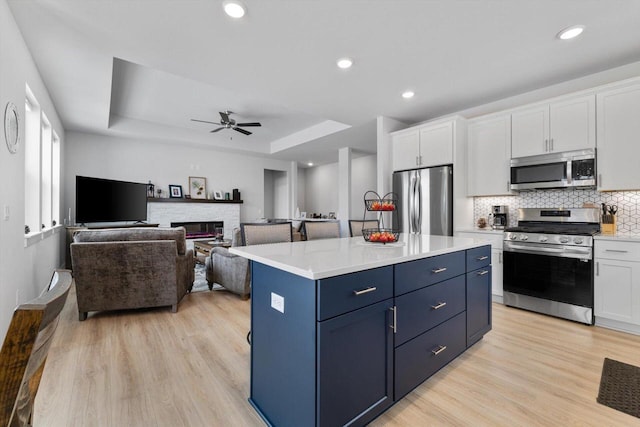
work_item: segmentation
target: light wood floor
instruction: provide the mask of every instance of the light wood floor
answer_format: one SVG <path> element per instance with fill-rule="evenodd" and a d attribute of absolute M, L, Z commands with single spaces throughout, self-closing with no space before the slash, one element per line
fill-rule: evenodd
<path fill-rule="evenodd" d="M 249 390 L 249 348 L 244 337 L 249 328 L 249 303 L 223 291 L 197 292 L 186 296 L 175 315 L 164 309 L 91 315 L 85 322 L 78 322 L 75 295 L 72 290 L 62 316 L 48 360 L 36 403 L 35 426 L 260 426 L 264 425 L 247 401 Z M 597 403 L 596 399 L 604 356 L 640 366 L 640 337 L 574 323 L 494 304 L 493 330 L 480 342 L 423 384 L 371 424 L 378 426 L 640 426 L 640 420 Z"/>

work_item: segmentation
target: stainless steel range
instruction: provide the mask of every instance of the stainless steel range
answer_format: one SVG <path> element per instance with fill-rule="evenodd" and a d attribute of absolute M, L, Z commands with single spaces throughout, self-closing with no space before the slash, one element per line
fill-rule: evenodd
<path fill-rule="evenodd" d="M 599 208 L 551 209 L 526 208 L 518 210 L 518 227 L 506 228 L 503 247 L 504 263 L 504 301 L 506 305 L 525 309 L 593 325 L 593 283 L 594 279 L 593 256 L 593 235 L 600 231 L 600 212 Z"/>

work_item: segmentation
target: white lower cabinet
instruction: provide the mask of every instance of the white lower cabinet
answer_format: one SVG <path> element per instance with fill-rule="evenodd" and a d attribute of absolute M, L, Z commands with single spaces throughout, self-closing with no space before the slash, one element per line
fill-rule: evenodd
<path fill-rule="evenodd" d="M 504 232 L 497 230 L 487 230 L 483 231 L 479 230 L 471 230 L 467 231 L 459 231 L 454 234 L 459 237 L 473 238 L 486 240 L 491 243 L 492 289 L 492 300 L 502 303 L 503 301 L 503 244 Z"/>
<path fill-rule="evenodd" d="M 594 311 L 598 325 L 640 334 L 640 242 L 604 240 L 596 240 L 594 247 L 595 274 L 594 283 Z"/>

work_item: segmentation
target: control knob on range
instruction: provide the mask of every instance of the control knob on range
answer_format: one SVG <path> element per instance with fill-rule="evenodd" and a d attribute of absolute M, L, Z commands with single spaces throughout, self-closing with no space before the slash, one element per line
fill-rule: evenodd
<path fill-rule="evenodd" d="M 539 242 L 543 242 L 543 243 L 548 241 L 548 237 L 546 236 L 540 236 L 539 238 Z"/>
<path fill-rule="evenodd" d="M 569 238 L 565 236 L 561 236 L 563 237 L 560 237 L 559 241 L 561 242 L 559 243 L 567 243 L 569 242 Z"/>
<path fill-rule="evenodd" d="M 520 238 L 523 242 L 524 241 L 528 240 L 528 236 L 526 235 L 521 235 Z"/>
<path fill-rule="evenodd" d="M 574 243 L 578 244 L 582 244 L 584 241 L 585 240 L 581 237 L 575 237 L 574 239 Z"/>
<path fill-rule="evenodd" d="M 509 236 L 511 240 L 515 240 L 517 239 L 517 235 L 513 234 L 512 234 Z"/>

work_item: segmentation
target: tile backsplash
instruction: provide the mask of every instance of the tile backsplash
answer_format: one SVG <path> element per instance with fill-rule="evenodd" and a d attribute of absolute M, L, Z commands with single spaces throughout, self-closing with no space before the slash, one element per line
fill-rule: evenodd
<path fill-rule="evenodd" d="M 542 190 L 522 191 L 515 196 L 474 197 L 474 226 L 477 222 L 478 218 L 483 217 L 487 218 L 493 205 L 507 205 L 509 210 L 508 222 L 510 226 L 517 226 L 517 209 L 522 208 L 569 208 L 582 207 L 584 203 L 595 203 L 598 207 L 602 203 L 618 206 L 617 223 L 617 232 L 640 233 L 640 191 L 610 192 L 600 192 L 590 189 L 569 189 L 567 190 Z"/>

